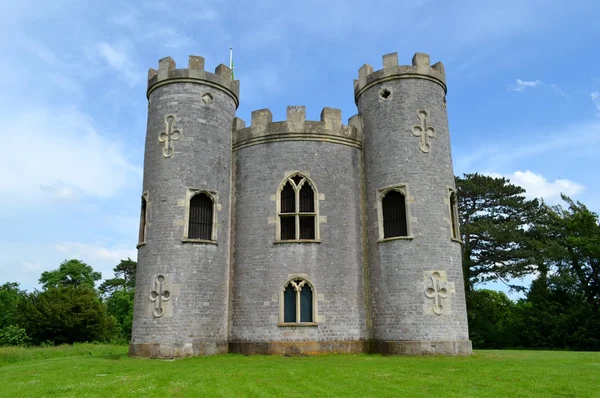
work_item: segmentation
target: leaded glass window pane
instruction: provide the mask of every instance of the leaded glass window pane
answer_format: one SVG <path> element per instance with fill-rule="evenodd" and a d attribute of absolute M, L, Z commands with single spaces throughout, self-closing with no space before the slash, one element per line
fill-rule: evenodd
<path fill-rule="evenodd" d="M 313 316 L 312 311 L 313 307 L 312 288 L 306 283 L 302 288 L 300 295 L 300 313 L 301 317 L 300 322 L 313 322 Z"/>
<path fill-rule="evenodd" d="M 296 322 L 296 293 L 293 287 L 290 282 L 285 289 L 284 294 L 284 322 Z"/>

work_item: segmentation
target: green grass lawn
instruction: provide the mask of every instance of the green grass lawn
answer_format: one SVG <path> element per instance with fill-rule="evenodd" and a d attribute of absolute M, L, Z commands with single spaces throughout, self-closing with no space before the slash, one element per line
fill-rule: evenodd
<path fill-rule="evenodd" d="M 188 397 L 192 396 L 223 397 L 255 396 L 326 397 L 340 396 L 363 397 L 538 397 L 600 397 L 600 353 L 582 352 L 520 351 L 476 351 L 472 357 L 385 357 L 374 355 L 329 355 L 314 357 L 293 357 L 225 355 L 169 361 L 127 358 L 127 348 L 122 346 L 82 344 L 55 348 L 0 348 L 0 397 L 81 397 L 92 396 L 115 397 L 125 396 L 164 397 Z"/>

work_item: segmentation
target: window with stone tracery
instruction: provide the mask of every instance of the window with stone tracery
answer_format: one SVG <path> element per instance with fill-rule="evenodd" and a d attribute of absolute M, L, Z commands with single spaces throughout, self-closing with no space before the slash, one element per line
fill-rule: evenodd
<path fill-rule="evenodd" d="M 281 241 L 313 241 L 318 239 L 317 204 L 317 194 L 313 184 L 307 177 L 299 173 L 295 173 L 286 179 L 279 191 L 277 204 L 278 208 L 278 239 Z"/>
<path fill-rule="evenodd" d="M 314 300 L 315 296 L 313 287 L 307 280 L 300 278 L 294 278 L 287 283 L 284 287 L 281 303 L 283 307 L 281 313 L 280 322 L 282 325 L 287 324 L 314 324 L 314 319 L 315 305 Z"/>

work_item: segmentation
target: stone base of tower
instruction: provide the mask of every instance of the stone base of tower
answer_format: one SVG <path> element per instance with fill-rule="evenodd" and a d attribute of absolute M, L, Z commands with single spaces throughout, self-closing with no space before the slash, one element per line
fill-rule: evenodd
<path fill-rule="evenodd" d="M 154 343 L 133 343 L 129 345 L 129 356 L 134 357 L 169 359 L 196 356 L 206 356 L 220 354 L 226 354 L 228 351 L 228 345 L 226 341 L 221 342 L 191 343 L 174 344 Z"/>
<path fill-rule="evenodd" d="M 357 340 L 353 341 L 283 341 L 261 342 L 229 342 L 229 353 L 237 353 L 245 355 L 285 355 L 296 356 L 309 355 L 332 354 L 351 354 L 367 352 L 368 346 L 368 342 L 364 340 Z"/>
<path fill-rule="evenodd" d="M 470 340 L 458 340 L 456 341 L 369 341 L 369 353 L 388 355 L 402 355 L 413 356 L 436 355 L 447 356 L 472 355 L 472 344 Z"/>

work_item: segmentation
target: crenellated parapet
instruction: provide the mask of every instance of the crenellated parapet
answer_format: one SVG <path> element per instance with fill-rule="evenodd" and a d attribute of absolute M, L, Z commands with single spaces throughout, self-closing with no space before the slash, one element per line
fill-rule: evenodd
<path fill-rule="evenodd" d="M 286 121 L 272 122 L 272 112 L 268 109 L 257 110 L 252 112 L 251 126 L 247 127 L 242 119 L 235 118 L 233 124 L 233 150 L 275 141 L 324 141 L 346 145 L 361 149 L 363 140 L 362 123 L 360 115 L 355 115 L 349 119 L 347 126 L 342 124 L 341 115 L 341 110 L 332 108 L 323 108 L 321 114 L 320 121 L 306 121 L 306 110 L 304 106 L 287 106 Z"/>
<path fill-rule="evenodd" d="M 412 65 L 398 65 L 398 53 L 391 53 L 383 56 L 383 69 L 375 71 L 371 65 L 365 63 L 359 70 L 359 78 L 354 81 L 354 85 L 355 101 L 358 102 L 358 99 L 363 92 L 374 85 L 382 82 L 397 79 L 419 78 L 433 81 L 441 85 L 445 91 L 447 91 L 444 65 L 440 61 L 430 66 L 430 58 L 428 54 L 420 53 L 415 53 L 412 59 Z"/>
<path fill-rule="evenodd" d="M 204 70 L 205 61 L 203 57 L 197 56 L 189 56 L 188 68 L 184 69 L 177 69 L 175 61 L 170 57 L 166 57 L 160 60 L 158 70 L 150 68 L 148 72 L 148 80 L 147 97 L 149 97 L 152 91 L 161 86 L 174 83 L 196 83 L 211 86 L 221 90 L 232 97 L 236 104 L 236 108 L 239 104 L 239 80 L 232 80 L 231 69 L 223 64 L 218 65 L 215 69 L 213 74 Z"/>

